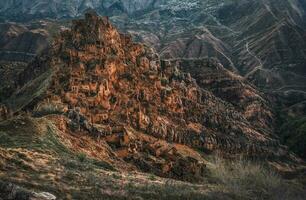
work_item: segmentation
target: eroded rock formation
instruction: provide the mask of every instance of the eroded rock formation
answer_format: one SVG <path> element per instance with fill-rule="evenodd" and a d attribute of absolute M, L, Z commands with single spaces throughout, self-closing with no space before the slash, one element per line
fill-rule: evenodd
<path fill-rule="evenodd" d="M 30 73 L 34 67 L 36 73 L 30 76 L 20 75 L 20 88 L 33 80 L 45 75 L 46 71 L 51 70 L 48 84 L 43 94 L 22 108 L 38 108 L 44 104 L 52 105 L 55 110 L 65 113 L 70 120 L 67 126 L 75 131 L 86 131 L 94 137 L 107 141 L 117 156 L 145 171 L 150 171 L 162 176 L 189 179 L 197 177 L 205 172 L 205 161 L 196 149 L 209 152 L 214 151 L 220 151 L 226 155 L 244 154 L 248 156 L 256 157 L 285 156 L 286 152 L 271 135 L 269 125 L 262 122 L 260 117 L 252 116 L 263 107 L 248 103 L 250 99 L 254 104 L 253 97 L 267 109 L 264 117 L 271 118 L 271 114 L 263 97 L 256 95 L 250 86 L 241 87 L 245 90 L 232 95 L 233 99 L 226 99 L 228 92 L 226 88 L 226 84 L 219 87 L 215 77 L 205 77 L 206 82 L 193 79 L 196 74 L 183 73 L 178 65 L 183 64 L 169 61 L 161 61 L 158 54 L 145 45 L 133 42 L 130 36 L 119 33 L 112 25 L 106 17 L 100 17 L 89 11 L 84 19 L 74 20 L 71 30 L 65 30 L 55 40 L 48 54 L 35 61 L 24 73 Z M 242 107 L 238 107 L 233 104 L 236 100 L 244 103 Z M 213 83 L 219 91 L 215 92 L 208 88 Z M 226 78 L 217 77 L 221 82 Z M 238 78 L 233 80 L 240 84 Z"/>

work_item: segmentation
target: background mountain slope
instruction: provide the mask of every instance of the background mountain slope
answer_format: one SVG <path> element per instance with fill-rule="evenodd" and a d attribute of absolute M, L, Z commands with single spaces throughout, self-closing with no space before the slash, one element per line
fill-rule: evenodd
<path fill-rule="evenodd" d="M 185 1 L 167 1 L 155 0 L 137 1 L 133 0 L 127 1 L 68 0 L 64 1 L 53 0 L 47 4 L 43 1 L 27 1 L 23 0 L 11 1 L 1 1 L 0 14 L 5 19 L 16 21 L 20 15 L 23 21 L 28 21 L 34 19 L 44 19 L 48 18 L 55 19 L 74 18 L 80 16 L 88 9 L 94 9 L 100 14 L 110 16 L 112 20 L 121 30 L 129 32 L 141 41 L 154 46 L 163 58 L 191 58 L 216 57 L 226 67 L 236 71 L 257 85 L 266 88 L 278 89 L 283 86 L 294 85 L 299 88 L 299 83 L 293 83 L 295 79 L 304 81 L 305 71 L 303 67 L 305 63 L 305 3 L 300 0 L 290 1 L 286 0 L 278 1 L 273 0 L 265 1 L 244 0 L 240 1 L 212 1 L 208 0 L 202 1 L 193 0 Z"/>

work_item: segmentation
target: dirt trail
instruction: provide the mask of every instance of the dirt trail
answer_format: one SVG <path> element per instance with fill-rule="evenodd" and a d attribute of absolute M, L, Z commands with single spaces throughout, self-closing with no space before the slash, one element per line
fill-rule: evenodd
<path fill-rule="evenodd" d="M 248 78 L 250 75 L 254 73 L 258 70 L 263 70 L 263 64 L 261 60 L 253 53 L 250 51 L 249 46 L 249 42 L 247 42 L 245 47 L 246 47 L 247 52 L 253 57 L 254 57 L 259 64 L 258 66 L 257 66 L 252 70 L 244 76 L 244 78 Z"/>

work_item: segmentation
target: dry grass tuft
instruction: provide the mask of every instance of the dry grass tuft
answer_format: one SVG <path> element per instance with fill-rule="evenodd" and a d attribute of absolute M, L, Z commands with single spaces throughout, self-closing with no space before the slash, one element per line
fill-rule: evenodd
<path fill-rule="evenodd" d="M 240 159 L 232 161 L 226 161 L 216 157 L 212 163 L 209 167 L 210 171 L 210 175 L 213 181 L 217 184 L 219 189 L 223 192 L 228 193 L 234 196 L 234 199 L 260 199 L 291 200 L 305 199 L 306 194 L 303 190 L 302 186 L 295 182 L 290 182 L 282 178 L 271 170 L 258 163 L 253 162 Z"/>

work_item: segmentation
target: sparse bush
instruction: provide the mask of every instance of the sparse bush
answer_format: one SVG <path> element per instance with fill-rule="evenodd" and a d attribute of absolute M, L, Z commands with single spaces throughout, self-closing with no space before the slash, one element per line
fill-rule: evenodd
<path fill-rule="evenodd" d="M 166 78 L 162 78 L 161 81 L 162 86 L 165 86 L 169 84 L 169 80 Z"/>
<path fill-rule="evenodd" d="M 149 180 L 154 181 L 156 180 L 156 178 L 154 174 L 152 174 L 149 176 Z"/>
<path fill-rule="evenodd" d="M 61 58 L 64 62 L 65 61 L 69 61 L 70 60 L 70 56 L 68 52 L 67 51 L 64 51 L 63 53 L 62 51 Z"/>
<path fill-rule="evenodd" d="M 214 194 L 210 194 L 209 192 L 202 190 L 196 186 L 188 184 L 183 184 L 172 180 L 168 180 L 166 183 L 162 184 L 155 183 L 151 183 L 147 185 L 142 185 L 130 183 L 126 186 L 126 190 L 129 191 L 129 196 L 133 197 L 138 194 L 144 199 L 159 199 L 164 200 L 162 199 L 188 200 L 210 200 L 215 199 L 213 200 L 223 199 L 222 195 L 218 194 L 219 198 Z"/>
<path fill-rule="evenodd" d="M 241 159 L 233 161 L 225 161 L 218 158 L 214 160 L 213 165 L 209 166 L 212 180 L 217 184 L 222 191 L 233 195 L 240 199 L 302 199 L 303 196 L 301 187 L 297 184 L 290 184 L 274 172 L 268 169 L 261 164 L 255 163 Z"/>
<path fill-rule="evenodd" d="M 110 100 L 111 104 L 115 104 L 117 100 L 117 97 L 115 96 L 111 96 Z"/>
<path fill-rule="evenodd" d="M 92 70 L 97 66 L 95 65 L 99 64 L 99 60 L 90 60 L 92 61 L 88 61 L 86 64 L 85 62 L 86 66 L 86 70 L 88 71 Z"/>
<path fill-rule="evenodd" d="M 119 77 L 122 79 L 125 79 L 129 81 L 133 81 L 134 79 L 133 75 L 130 73 L 128 72 L 123 74 Z"/>
<path fill-rule="evenodd" d="M 98 160 L 90 159 L 91 163 L 96 167 L 102 168 L 106 170 L 115 171 L 115 168 L 110 164 L 104 161 Z"/>
<path fill-rule="evenodd" d="M 78 153 L 80 154 L 77 154 L 78 160 L 81 162 L 85 162 L 87 158 L 86 154 L 82 153 Z"/>
<path fill-rule="evenodd" d="M 295 118 L 291 119 L 288 117 L 284 119 L 286 122 L 281 126 L 280 130 L 280 134 L 284 142 L 291 150 L 306 159 L 306 117 L 300 118 Z"/>
<path fill-rule="evenodd" d="M 119 179 L 123 177 L 115 173 L 113 175 L 112 173 L 112 178 L 117 179 Z"/>

